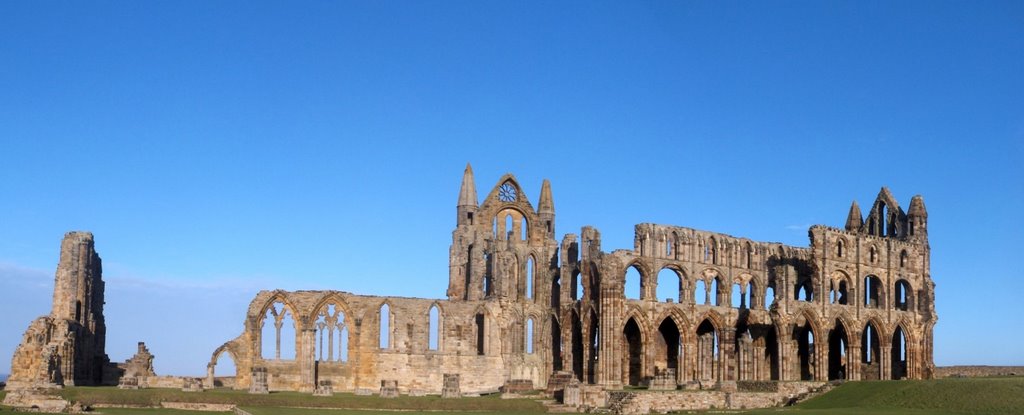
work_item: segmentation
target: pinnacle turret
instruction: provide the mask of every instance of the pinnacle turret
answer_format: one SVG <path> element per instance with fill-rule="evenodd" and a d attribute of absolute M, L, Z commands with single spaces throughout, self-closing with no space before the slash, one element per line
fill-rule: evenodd
<path fill-rule="evenodd" d="M 554 214 L 554 208 L 553 199 L 551 191 L 550 183 L 547 179 L 543 180 L 538 208 L 538 213 L 543 214 Z"/>
<path fill-rule="evenodd" d="M 467 163 L 460 188 L 459 198 L 457 206 L 460 207 L 470 206 L 474 207 L 478 206 L 478 202 L 473 173 L 471 165 Z"/>
<path fill-rule="evenodd" d="M 858 232 L 863 225 L 863 219 L 861 211 L 857 202 L 853 201 L 849 211 L 848 217 L 846 223 L 846 230 L 850 232 Z"/>

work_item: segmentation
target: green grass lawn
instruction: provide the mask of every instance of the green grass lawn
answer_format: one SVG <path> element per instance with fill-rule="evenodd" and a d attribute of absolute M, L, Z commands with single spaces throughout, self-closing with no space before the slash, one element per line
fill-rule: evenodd
<path fill-rule="evenodd" d="M 163 401 L 179 402 L 234 403 L 254 415 L 379 415 L 393 414 L 408 415 L 457 412 L 461 415 L 492 414 L 542 414 L 545 408 L 539 403 L 529 399 L 502 399 L 495 395 L 476 398 L 442 399 L 437 396 L 416 397 L 404 396 L 392 399 L 341 393 L 331 397 L 314 397 L 306 393 L 284 392 L 253 396 L 244 391 L 220 389 L 197 393 L 186 393 L 176 389 L 121 390 L 110 387 L 68 387 L 60 392 L 65 398 L 91 405 L 99 403 L 158 406 Z M 751 414 L 843 415 L 851 414 L 909 415 L 1024 414 L 1024 377 L 1003 378 L 944 379 L 925 381 L 895 381 L 849 382 L 837 387 L 830 392 L 792 407 L 763 409 L 741 412 Z M 193 415 L 215 413 L 162 409 L 123 409 L 99 408 L 100 413 L 121 414 Z M 11 409 L 0 407 L 0 412 L 5 413 Z M 0 400 L 5 394 L 0 390 Z"/>
<path fill-rule="evenodd" d="M 146 406 L 157 406 L 162 402 L 193 402 L 233 404 L 247 409 L 252 408 L 257 412 L 269 413 L 260 408 L 318 408 L 373 409 L 375 414 L 380 414 L 379 410 L 411 411 L 480 412 L 525 413 L 544 413 L 544 407 L 532 399 L 502 399 L 496 395 L 475 398 L 443 399 L 438 396 L 425 396 L 419 397 L 405 396 L 389 399 L 385 399 L 375 396 L 359 396 L 349 393 L 338 393 L 330 397 L 314 397 L 307 393 L 289 392 L 278 392 L 262 395 L 227 389 L 208 390 L 200 393 L 183 392 L 177 389 L 156 389 L 124 390 L 108 387 L 67 387 L 60 392 L 65 399 L 92 406 L 98 404 L 122 404 Z M 332 414 L 342 414 L 332 410 Z M 314 413 L 309 411 L 300 413 Z"/>
<path fill-rule="evenodd" d="M 942 379 L 925 381 L 894 381 L 848 382 L 825 394 L 802 403 L 794 407 L 779 409 L 764 409 L 748 412 L 756 414 L 794 413 L 808 415 L 883 414 L 937 415 L 988 414 L 1024 414 L 1024 377 L 1003 378 Z"/>

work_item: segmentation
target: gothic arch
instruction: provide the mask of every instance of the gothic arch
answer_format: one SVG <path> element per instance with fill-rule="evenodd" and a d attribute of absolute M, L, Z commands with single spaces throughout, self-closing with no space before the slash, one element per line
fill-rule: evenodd
<path fill-rule="evenodd" d="M 353 316 L 352 311 L 342 296 L 336 291 L 329 291 L 322 296 L 314 305 L 311 310 L 312 310 L 308 317 L 311 323 L 316 320 L 316 318 L 319 314 L 322 311 L 327 307 L 332 304 L 340 308 L 346 316 Z"/>
<path fill-rule="evenodd" d="M 641 332 L 645 343 L 649 337 L 648 334 L 650 333 L 651 325 L 645 316 L 645 314 L 636 304 L 627 306 L 622 319 L 622 325 L 620 329 L 624 328 L 625 323 L 632 318 L 636 320 Z"/>
<path fill-rule="evenodd" d="M 306 327 L 301 323 L 308 317 L 297 313 L 297 308 L 288 297 L 286 292 L 282 290 L 275 290 L 271 296 L 264 303 L 260 309 L 261 311 L 255 316 L 257 319 L 257 329 L 262 328 L 263 321 L 268 311 L 272 308 L 275 303 L 281 303 L 292 315 L 296 323 L 296 330 L 304 329 Z"/>
<path fill-rule="evenodd" d="M 658 314 L 654 321 L 658 322 L 659 324 L 667 318 L 671 318 L 679 329 L 682 337 L 686 337 L 685 332 L 689 332 L 688 328 L 692 327 L 692 322 L 688 319 L 683 311 L 677 307 L 673 307 L 668 310 Z"/>
<path fill-rule="evenodd" d="M 704 312 L 698 316 L 698 318 L 694 319 L 691 326 L 689 326 L 689 331 L 696 332 L 701 324 L 706 320 L 710 322 L 714 329 L 718 333 L 722 333 L 722 330 L 728 327 L 723 316 L 717 311 L 712 309 Z"/>

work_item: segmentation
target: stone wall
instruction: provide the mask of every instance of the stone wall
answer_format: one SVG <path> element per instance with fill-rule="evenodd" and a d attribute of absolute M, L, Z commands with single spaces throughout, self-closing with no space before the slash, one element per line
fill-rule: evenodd
<path fill-rule="evenodd" d="M 795 397 L 806 394 L 823 385 L 817 382 L 781 382 L 779 388 L 779 392 L 731 392 L 717 391 L 614 391 L 608 393 L 608 406 L 613 412 L 621 414 L 640 414 L 717 409 L 740 410 L 745 409 L 774 407 L 783 405 Z"/>
<path fill-rule="evenodd" d="M 513 174 L 503 175 L 483 198 L 479 200 L 471 167 L 467 166 L 461 182 L 449 255 L 449 278 L 446 300 L 355 295 L 340 291 L 261 291 L 249 306 L 242 334 L 213 351 L 207 378 L 213 379 L 217 357 L 228 352 L 239 371 L 235 388 L 248 388 L 253 368 L 265 368 L 270 390 L 312 391 L 319 380 L 330 381 L 337 391 L 376 390 L 381 380 L 397 379 L 402 393 L 441 393 L 444 373 L 459 374 L 464 394 L 495 391 L 508 381 L 527 380 L 542 390 L 553 373 L 570 372 L 582 383 L 610 390 L 654 384 L 658 389 L 708 389 L 745 382 L 925 378 L 933 376 L 932 329 L 936 320 L 924 201 L 916 195 L 905 212 L 886 187 L 882 189 L 865 217 L 854 202 L 842 228 L 816 225 L 809 228 L 809 247 L 790 246 L 684 227 L 644 223 L 636 225 L 633 249 L 602 251 L 600 231 L 590 226 L 556 241 L 554 200 L 550 183 L 544 180 L 535 206 Z M 670 285 L 677 294 L 665 299 L 657 298 L 658 286 Z M 626 295 L 635 287 L 640 295 Z M 281 335 L 292 328 L 296 335 Z"/>
<path fill-rule="evenodd" d="M 936 368 L 935 377 L 939 378 L 958 377 L 982 377 L 1005 376 L 1024 376 L 1024 366 L 947 366 Z"/>
<path fill-rule="evenodd" d="M 51 387 L 66 385 L 116 385 L 120 371 L 110 363 L 105 351 L 105 322 L 103 314 L 104 294 L 101 260 L 94 247 L 93 234 L 86 232 L 68 232 L 61 242 L 60 258 L 55 275 L 52 310 L 48 316 L 39 317 L 30 324 L 12 358 L 11 374 L 8 383 L 8 389 Z"/>

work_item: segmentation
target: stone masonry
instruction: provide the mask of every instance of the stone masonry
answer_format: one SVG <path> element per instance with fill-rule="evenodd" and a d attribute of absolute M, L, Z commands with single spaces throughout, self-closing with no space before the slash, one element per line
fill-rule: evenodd
<path fill-rule="evenodd" d="M 462 394 L 492 393 L 511 381 L 543 389 L 552 375 L 569 373 L 582 384 L 615 391 L 629 385 L 648 386 L 656 375 L 658 389 L 686 388 L 699 389 L 752 381 L 804 381 L 922 378 L 933 377 L 932 334 L 936 319 L 927 230 L 927 214 L 922 196 L 914 196 L 905 212 L 887 188 L 882 188 L 865 218 L 854 201 L 843 228 L 816 225 L 809 228 L 810 247 L 795 247 L 677 226 L 636 224 L 633 249 L 602 252 L 600 231 L 590 226 L 556 241 L 554 205 L 550 183 L 545 179 L 535 208 L 513 175 L 502 176 L 482 201 L 478 200 L 472 169 L 466 166 L 456 206 L 456 226 L 452 234 L 447 300 L 368 296 L 338 291 L 261 291 L 248 306 L 243 333 L 216 349 L 207 368 L 211 385 L 217 360 L 225 353 L 237 366 L 236 389 L 250 389 L 257 367 L 269 390 L 311 391 L 325 379 L 338 391 L 376 390 L 384 380 L 399 379 L 398 390 L 442 393 L 446 374 L 459 376 Z M 668 283 L 678 295 L 665 299 L 656 298 L 657 286 Z M 639 290 L 638 298 L 627 298 L 627 282 Z"/>
<path fill-rule="evenodd" d="M 55 277 L 52 311 L 49 315 L 37 318 L 30 324 L 14 354 L 8 386 L 8 390 L 29 389 L 44 387 L 59 387 L 65 385 L 116 385 L 120 372 L 109 360 L 105 352 L 105 326 L 103 313 L 104 295 L 101 260 L 94 248 L 93 234 L 86 232 L 69 232 L 64 236 L 61 246 L 60 258 Z"/>

